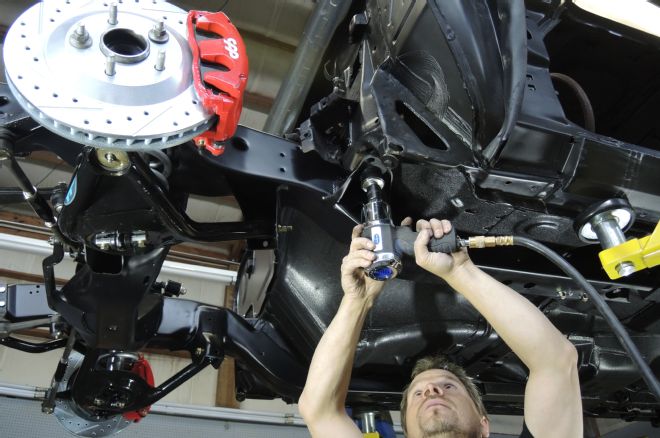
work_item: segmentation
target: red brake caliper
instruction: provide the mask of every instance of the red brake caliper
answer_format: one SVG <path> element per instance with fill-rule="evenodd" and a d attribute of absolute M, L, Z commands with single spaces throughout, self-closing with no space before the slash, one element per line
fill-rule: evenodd
<path fill-rule="evenodd" d="M 148 362 L 140 352 L 139 355 L 139 360 L 134 363 L 131 371 L 143 379 L 152 387 L 154 386 L 154 377 L 150 366 Z M 139 410 L 125 413 L 122 416 L 127 420 L 133 422 L 138 422 L 149 413 L 151 406 L 147 406 Z"/>
<path fill-rule="evenodd" d="M 223 146 L 216 144 L 229 138 L 235 133 L 242 107 L 243 93 L 248 79 L 248 61 L 243 41 L 238 31 L 223 12 L 190 11 L 187 20 L 188 41 L 193 55 L 192 69 L 195 89 L 204 108 L 218 116 L 218 121 L 214 129 L 209 130 L 194 139 L 197 146 L 205 148 L 214 155 L 220 155 L 224 150 Z M 198 38 L 196 30 L 201 31 L 206 35 L 212 34 L 218 38 L 204 39 Z M 206 66 L 218 67 L 206 70 L 202 78 L 201 62 Z"/>

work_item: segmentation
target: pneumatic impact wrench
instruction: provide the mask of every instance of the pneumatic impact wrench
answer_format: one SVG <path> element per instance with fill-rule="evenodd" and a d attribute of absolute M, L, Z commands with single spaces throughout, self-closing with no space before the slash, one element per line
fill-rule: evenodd
<path fill-rule="evenodd" d="M 401 258 L 402 254 L 414 256 L 414 244 L 417 234 L 406 226 L 394 226 L 391 217 L 389 206 L 383 199 L 382 191 L 384 186 L 384 181 L 381 177 L 364 173 L 362 180 L 362 188 L 367 194 L 368 201 L 364 204 L 362 213 L 364 224 L 362 236 L 371 239 L 375 246 L 374 251 L 376 258 L 370 266 L 364 272 L 373 280 L 384 281 L 397 277 L 402 267 Z M 436 252 L 451 253 L 457 251 L 460 247 L 467 246 L 467 242 L 458 238 L 453 227 L 451 232 L 440 238 L 432 238 L 429 244 L 429 251 Z"/>

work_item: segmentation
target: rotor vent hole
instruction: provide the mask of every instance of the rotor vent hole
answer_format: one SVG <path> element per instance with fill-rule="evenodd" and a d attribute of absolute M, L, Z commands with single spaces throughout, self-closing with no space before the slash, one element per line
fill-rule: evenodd
<path fill-rule="evenodd" d="M 527 283 L 526 283 L 522 286 L 526 289 L 530 289 L 535 287 L 536 285 L 535 283 L 531 282 Z"/>
<path fill-rule="evenodd" d="M 72 102 L 74 103 L 78 103 L 78 99 L 76 98 L 72 98 Z"/>
<path fill-rule="evenodd" d="M 127 121 L 132 121 L 133 120 L 131 116 L 127 116 Z"/>
<path fill-rule="evenodd" d="M 9 103 L 9 100 L 7 96 L 0 96 L 0 106 L 3 106 Z"/>

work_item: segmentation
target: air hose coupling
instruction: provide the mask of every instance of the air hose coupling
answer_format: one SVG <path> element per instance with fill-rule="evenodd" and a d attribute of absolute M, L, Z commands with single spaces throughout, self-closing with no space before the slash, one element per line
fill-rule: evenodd
<path fill-rule="evenodd" d="M 476 248 L 486 248 L 500 246 L 514 246 L 514 240 L 512 235 L 494 236 L 482 236 L 473 236 L 466 239 L 461 239 L 460 245 L 461 247 Z"/>

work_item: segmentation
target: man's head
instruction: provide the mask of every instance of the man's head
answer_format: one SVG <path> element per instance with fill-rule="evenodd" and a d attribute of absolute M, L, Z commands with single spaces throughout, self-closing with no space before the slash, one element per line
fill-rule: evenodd
<path fill-rule="evenodd" d="M 412 381 L 404 390 L 401 405 L 401 420 L 405 435 L 409 438 L 419 438 L 439 436 L 461 436 L 478 438 L 489 434 L 489 425 L 487 415 L 477 387 L 467 375 L 464 369 L 440 356 L 428 356 L 419 360 L 413 369 L 411 377 Z"/>

